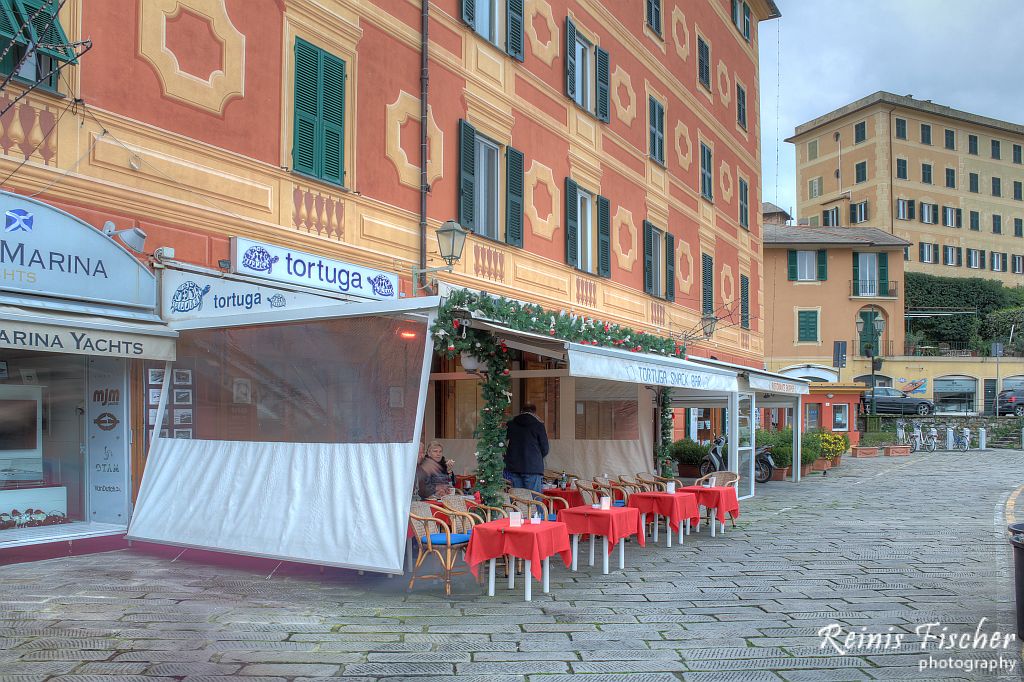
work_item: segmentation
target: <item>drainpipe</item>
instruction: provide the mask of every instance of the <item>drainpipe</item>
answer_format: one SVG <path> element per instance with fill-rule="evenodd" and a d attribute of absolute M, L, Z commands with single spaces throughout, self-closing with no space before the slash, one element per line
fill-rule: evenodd
<path fill-rule="evenodd" d="M 420 235 L 419 258 L 419 267 L 421 271 L 426 269 L 427 257 L 427 194 L 430 190 L 427 179 L 428 145 L 428 129 L 429 61 L 429 6 L 430 0 L 421 0 L 421 74 L 420 141 L 420 216 L 419 229 Z M 427 275 L 421 272 L 413 283 L 415 297 L 417 286 L 421 289 L 427 289 Z"/>

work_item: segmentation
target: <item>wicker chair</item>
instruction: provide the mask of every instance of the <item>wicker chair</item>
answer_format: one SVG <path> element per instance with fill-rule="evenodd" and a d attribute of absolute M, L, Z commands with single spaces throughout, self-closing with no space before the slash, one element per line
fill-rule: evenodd
<path fill-rule="evenodd" d="M 446 511 L 452 524 L 434 517 L 431 505 L 421 501 L 412 501 L 410 520 L 415 535 L 414 542 L 418 549 L 409 584 L 409 590 L 413 589 L 417 577 L 424 579 L 441 579 L 444 583 L 446 596 L 451 594 L 451 578 L 456 575 L 464 575 L 467 571 L 455 571 L 454 566 L 460 551 L 464 552 L 469 542 L 470 536 L 468 530 L 472 528 L 475 519 L 471 514 L 450 510 Z M 430 555 L 436 556 L 441 565 L 442 573 L 418 576 L 417 572 Z M 460 524 L 465 533 L 453 532 L 452 525 Z"/>
<path fill-rule="evenodd" d="M 471 510 L 465 497 L 458 494 L 453 494 L 441 498 L 440 501 L 446 509 L 462 514 L 467 514 L 474 517 L 476 523 L 488 522 L 500 518 L 504 518 L 506 514 L 505 510 L 496 507 L 475 503 Z"/>
<path fill-rule="evenodd" d="M 716 471 L 700 478 L 695 481 L 694 485 L 702 485 L 713 477 L 716 479 L 716 486 L 732 486 L 738 489 L 739 475 L 735 473 L 726 471 Z"/>
<path fill-rule="evenodd" d="M 531 517 L 535 512 L 542 517 L 547 518 L 550 512 L 547 505 L 536 497 L 537 493 L 533 490 L 522 488 L 511 488 L 507 491 L 511 510 L 519 511 L 527 518 Z"/>
<path fill-rule="evenodd" d="M 650 486 L 651 491 L 665 491 L 667 488 L 667 481 L 658 476 L 647 473 L 638 473 L 635 479 L 644 484 Z"/>
<path fill-rule="evenodd" d="M 601 492 L 601 494 L 612 498 L 613 502 L 613 506 L 625 506 L 628 500 L 628 496 L 631 491 L 621 484 L 618 480 L 610 478 L 594 478 L 594 484 Z"/>
<path fill-rule="evenodd" d="M 640 481 L 637 476 L 627 475 L 619 475 L 619 484 L 631 494 L 635 492 L 648 492 L 654 490 L 653 484 Z"/>
<path fill-rule="evenodd" d="M 603 491 L 595 485 L 591 483 L 587 483 L 581 480 L 576 480 L 576 487 L 579 491 L 583 499 L 586 504 L 595 504 L 600 502 L 600 498 L 604 495 Z"/>

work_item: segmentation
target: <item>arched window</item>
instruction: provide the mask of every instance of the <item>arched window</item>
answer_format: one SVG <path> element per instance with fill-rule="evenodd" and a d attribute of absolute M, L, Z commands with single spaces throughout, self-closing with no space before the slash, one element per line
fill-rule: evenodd
<path fill-rule="evenodd" d="M 976 412 L 977 390 L 978 380 L 970 376 L 955 375 L 950 375 L 936 378 L 933 385 L 933 399 L 936 412 L 951 414 L 967 414 Z"/>

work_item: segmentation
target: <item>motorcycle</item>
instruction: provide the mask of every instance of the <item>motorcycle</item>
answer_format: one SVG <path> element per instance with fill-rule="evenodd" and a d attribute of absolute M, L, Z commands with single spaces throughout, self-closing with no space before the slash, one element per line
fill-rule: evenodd
<path fill-rule="evenodd" d="M 717 471 L 724 471 L 728 469 L 726 442 L 725 436 L 719 436 L 713 440 L 710 451 L 701 461 L 699 470 L 702 477 Z M 755 456 L 755 482 L 764 483 L 770 480 L 776 466 L 772 457 L 771 445 L 757 448 Z"/>

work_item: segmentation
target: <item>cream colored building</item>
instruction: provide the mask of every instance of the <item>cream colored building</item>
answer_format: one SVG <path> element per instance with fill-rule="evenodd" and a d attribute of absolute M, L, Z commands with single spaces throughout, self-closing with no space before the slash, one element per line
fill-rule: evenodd
<path fill-rule="evenodd" d="M 944 276 L 987 277 L 1011 285 L 1021 284 L 1024 271 L 1024 126 L 969 113 L 914 98 L 880 91 L 798 126 L 789 141 L 796 145 L 798 218 L 812 225 L 869 225 L 883 229 L 912 243 L 906 250 L 906 270 Z"/>

